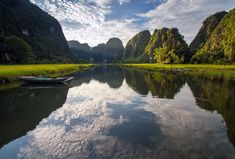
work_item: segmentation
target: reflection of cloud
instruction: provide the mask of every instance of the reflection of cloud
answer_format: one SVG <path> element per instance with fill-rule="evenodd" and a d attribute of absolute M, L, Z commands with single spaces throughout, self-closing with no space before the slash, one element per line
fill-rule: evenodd
<path fill-rule="evenodd" d="M 123 5 L 125 3 L 129 3 L 131 1 L 129 0 L 118 0 L 120 5 Z"/>
<path fill-rule="evenodd" d="M 106 84 L 102 84 L 96 81 L 92 81 L 88 84 L 83 84 L 80 86 L 71 88 L 68 93 L 68 97 L 66 102 L 62 107 L 51 113 L 49 117 L 41 121 L 36 128 L 25 136 L 3 147 L 0 151 L 0 159 L 3 153 L 13 147 L 17 147 L 17 143 L 21 143 L 15 150 L 19 158 L 113 158 L 157 158 L 174 156 L 180 158 L 194 156 L 195 158 L 206 157 L 211 154 L 214 159 L 222 154 L 229 159 L 229 154 L 235 154 L 234 150 L 227 138 L 224 126 L 220 121 L 222 120 L 221 116 L 216 113 L 212 114 L 197 107 L 189 88 L 186 84 L 174 99 L 165 99 L 153 98 L 150 96 L 142 97 L 129 88 L 125 82 L 119 89 L 112 89 Z M 151 126 L 154 130 L 161 129 L 161 136 L 157 136 L 151 135 L 151 141 L 156 145 L 151 147 L 140 145 L 133 146 L 131 142 L 119 140 L 117 137 L 107 135 L 110 128 L 120 125 L 119 129 L 129 122 L 134 122 L 137 127 L 139 121 L 147 121 L 146 127 L 151 120 L 151 125 L 155 123 L 152 116 L 156 116 L 158 120 L 156 124 L 157 128 Z M 117 114 L 112 106 L 122 107 L 121 111 L 117 110 Z M 133 131 L 129 131 L 129 135 L 137 133 Z M 126 129 L 120 129 L 121 132 Z M 134 128 L 139 131 L 138 127 Z M 141 112 L 145 112 L 144 116 Z M 116 117 L 112 117 L 115 113 Z"/>

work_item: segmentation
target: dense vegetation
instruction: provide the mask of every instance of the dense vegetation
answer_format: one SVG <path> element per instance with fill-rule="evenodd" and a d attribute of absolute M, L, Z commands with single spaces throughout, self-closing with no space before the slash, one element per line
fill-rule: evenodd
<path fill-rule="evenodd" d="M 29 0 L 4 0 L 0 2 L 0 47 L 1 45 L 0 54 L 0 63 L 33 63 L 38 62 L 45 63 L 68 62 L 70 61 L 71 56 L 69 48 L 64 36 L 60 25 L 57 20 L 40 9 L 36 6 L 29 2 Z"/>
<path fill-rule="evenodd" d="M 182 35 L 178 32 L 178 29 L 174 28 L 170 29 L 168 28 L 156 29 L 153 34 L 144 51 L 137 51 L 141 58 L 140 57 L 137 61 L 134 55 L 135 49 L 140 50 L 145 46 L 147 37 L 146 35 L 143 37 L 139 38 L 142 32 L 138 34 L 134 37 L 127 43 L 123 59 L 124 62 L 131 62 L 144 63 L 147 61 L 142 57 L 147 57 L 149 63 L 213 63 L 217 64 L 234 63 L 235 61 L 235 28 L 234 30 L 235 22 L 235 8 L 229 12 L 222 11 L 215 14 L 209 17 L 204 20 L 203 24 L 197 35 L 190 45 L 189 48 L 184 40 Z M 139 44 L 139 48 L 135 45 Z M 128 58 L 133 59 L 128 61 Z"/>
<path fill-rule="evenodd" d="M 32 52 L 32 49 L 30 45 L 25 41 L 23 39 L 16 36 L 11 35 L 6 37 L 0 36 L 0 53 L 1 51 L 0 57 L 0 61 L 3 63 L 8 63 L 12 64 L 17 63 L 29 63 L 35 61 L 35 58 Z"/>
<path fill-rule="evenodd" d="M 188 47 L 186 43 L 183 39 L 183 36 L 179 34 L 178 29 L 174 28 L 170 29 L 166 28 L 163 28 L 158 30 L 156 29 L 153 34 L 148 44 L 145 49 L 145 52 L 148 57 L 148 61 L 152 63 L 154 62 L 161 63 L 181 63 L 188 62 L 188 58 L 190 53 Z"/>
<path fill-rule="evenodd" d="M 235 62 L 235 28 L 234 30 L 235 22 L 235 9 L 233 9 L 225 15 L 215 29 L 211 34 L 209 38 L 206 42 L 204 46 L 195 54 L 193 58 L 193 62 L 202 63 L 231 63 Z"/>
<path fill-rule="evenodd" d="M 217 26 L 220 22 L 223 17 L 228 13 L 224 11 L 221 12 L 219 12 L 211 16 L 210 16 L 203 21 L 203 24 L 198 33 L 192 42 L 191 41 L 190 47 L 193 51 L 197 51 L 198 49 L 202 48 L 213 32 Z"/>

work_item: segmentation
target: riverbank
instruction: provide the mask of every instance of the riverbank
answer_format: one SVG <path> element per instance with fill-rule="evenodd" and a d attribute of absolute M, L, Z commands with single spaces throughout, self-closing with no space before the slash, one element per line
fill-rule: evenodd
<path fill-rule="evenodd" d="M 128 67 L 145 70 L 152 71 L 176 71 L 182 74 L 184 74 L 196 76 L 200 76 L 213 79 L 233 80 L 235 81 L 235 65 L 222 65 L 202 64 L 123 64 L 123 66 Z"/>
<path fill-rule="evenodd" d="M 18 76 L 22 76 L 39 75 L 52 77 L 69 75 L 70 74 L 87 69 L 94 66 L 93 64 L 41 64 L 39 65 L 0 65 L 0 79 L 1 83 L 5 83 L 4 82 L 8 83 L 16 80 Z"/>

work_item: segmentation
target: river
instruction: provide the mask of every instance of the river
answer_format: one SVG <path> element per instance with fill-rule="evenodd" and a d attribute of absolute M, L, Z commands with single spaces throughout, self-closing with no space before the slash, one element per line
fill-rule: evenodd
<path fill-rule="evenodd" d="M 75 79 L 68 85 L 26 85 L 8 90 L 0 91 L 0 158 L 6 159 L 17 158 L 22 159 L 43 158 L 52 159 L 57 158 L 61 159 L 65 158 L 92 159 L 131 159 L 156 158 L 169 159 L 207 158 L 220 159 L 225 158 L 234 159 L 235 151 L 235 81 L 214 80 L 202 77 L 180 75 L 175 72 L 150 72 L 111 66 L 99 66 L 83 72 L 74 74 Z"/>

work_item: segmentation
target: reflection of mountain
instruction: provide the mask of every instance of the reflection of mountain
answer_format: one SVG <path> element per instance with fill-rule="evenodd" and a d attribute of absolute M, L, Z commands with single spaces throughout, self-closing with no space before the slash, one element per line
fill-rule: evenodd
<path fill-rule="evenodd" d="M 138 93 L 142 95 L 147 95 L 149 91 L 149 90 L 144 79 L 144 74 L 146 73 L 138 71 L 137 71 L 133 69 L 124 69 L 124 74 L 127 84 Z"/>
<path fill-rule="evenodd" d="M 46 88 L 36 89 L 23 88 L 23 87 L 10 90 L 6 92 L 0 92 L 0 127 L 1 131 L 0 132 L 0 147 L 10 141 L 23 135 L 30 130 L 32 130 L 42 119 L 46 117 L 54 110 L 62 106 L 66 99 L 68 90 L 68 87 L 59 86 L 61 87 Z"/>
<path fill-rule="evenodd" d="M 234 82 L 228 82 L 211 80 L 200 78 L 200 79 L 195 77 L 193 78 L 188 78 L 187 82 L 191 89 L 196 99 L 197 104 L 202 108 L 208 110 L 214 111 L 215 110 L 222 115 L 226 123 L 228 136 L 231 142 L 235 145 L 235 91 Z"/>
<path fill-rule="evenodd" d="M 127 84 L 137 92 L 141 94 L 142 95 L 147 95 L 149 91 L 150 91 L 153 96 L 157 96 L 160 98 L 166 98 L 173 99 L 175 95 L 185 83 L 184 78 L 181 77 L 174 74 L 157 72 L 154 73 L 150 72 L 141 72 L 136 70 L 130 69 L 125 69 L 124 72 Z"/>
<path fill-rule="evenodd" d="M 79 85 L 84 82 L 84 79 L 86 82 L 90 82 L 91 79 L 97 80 L 102 83 L 106 83 L 112 88 L 117 88 L 121 87 L 122 84 L 124 79 L 123 72 L 121 68 L 120 67 L 112 66 L 99 66 L 101 67 L 96 67 L 92 69 L 90 69 L 81 73 L 77 73 L 75 76 L 75 78 L 72 82 L 72 85 Z"/>
<path fill-rule="evenodd" d="M 175 74 L 167 73 L 156 72 L 154 73 L 146 73 L 145 76 L 145 80 L 147 84 L 149 89 L 154 97 L 155 96 L 156 96 L 160 98 L 164 98 L 173 99 L 176 94 L 177 93 L 179 92 L 181 87 L 183 86 L 185 82 L 184 78 L 181 77 Z"/>
<path fill-rule="evenodd" d="M 110 66 L 105 67 L 105 66 L 103 67 L 98 67 L 95 69 L 94 70 L 93 78 L 103 83 L 107 83 L 111 88 L 117 88 L 121 87 L 122 84 L 124 79 L 123 72 L 121 68 L 120 67 Z"/>

